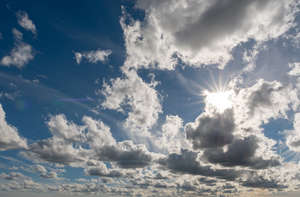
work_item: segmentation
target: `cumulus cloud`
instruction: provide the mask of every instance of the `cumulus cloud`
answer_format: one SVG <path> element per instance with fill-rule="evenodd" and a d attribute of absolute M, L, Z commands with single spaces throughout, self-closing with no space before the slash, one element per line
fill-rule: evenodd
<path fill-rule="evenodd" d="M 122 174 L 121 170 L 115 170 L 108 169 L 106 165 L 102 162 L 98 162 L 96 167 L 92 167 L 87 169 L 85 169 L 85 173 L 89 176 L 93 176 L 108 177 L 119 177 L 123 176 L 123 172 Z"/>
<path fill-rule="evenodd" d="M 158 119 L 159 115 L 162 111 L 159 96 L 156 90 L 154 89 L 157 83 L 153 80 L 151 83 L 147 83 L 138 75 L 136 71 L 133 70 L 129 71 L 125 71 L 125 78 L 118 78 L 111 81 L 111 85 L 105 83 L 101 92 L 105 97 L 105 99 L 101 106 L 107 109 L 116 110 L 124 113 L 125 106 L 130 106 L 130 110 L 126 119 L 124 123 L 124 128 L 129 129 L 128 134 L 133 139 L 149 136 L 148 130 L 155 124 Z"/>
<path fill-rule="evenodd" d="M 36 27 L 32 20 L 29 18 L 28 14 L 24 11 L 20 11 L 16 13 L 18 21 L 18 22 L 20 26 L 27 30 L 32 32 L 33 34 L 37 34 L 37 32 Z"/>
<path fill-rule="evenodd" d="M 268 160 L 266 160 L 260 157 L 255 157 L 255 153 L 258 148 L 258 138 L 254 136 L 250 136 L 243 139 L 235 139 L 230 145 L 229 144 L 227 149 L 224 153 L 224 150 L 220 148 L 216 149 L 207 149 L 204 153 L 204 157 L 206 157 L 209 162 L 213 163 L 217 163 L 222 165 L 231 167 L 232 166 L 244 166 L 249 167 L 255 169 L 264 169 L 270 167 L 278 166 L 280 165 L 280 161 L 275 158 Z"/>
<path fill-rule="evenodd" d="M 170 154 L 165 158 L 160 159 L 159 162 L 162 166 L 164 166 L 172 171 L 176 173 L 190 174 L 195 175 L 199 175 L 211 177 L 216 177 L 222 179 L 231 180 L 235 180 L 240 174 L 241 173 L 233 169 L 216 169 L 212 168 L 212 166 L 205 164 L 201 164 L 199 160 L 198 159 L 198 153 L 196 152 L 191 151 L 187 150 L 182 150 L 180 154 L 174 153 Z"/>
<path fill-rule="evenodd" d="M 112 52 L 111 50 L 103 50 L 97 49 L 99 50 L 95 50 L 83 52 L 76 52 L 74 53 L 75 57 L 76 63 L 79 64 L 82 62 L 82 59 L 86 59 L 89 63 L 94 63 L 94 64 L 98 62 L 105 62 L 107 60 L 108 56 L 110 56 Z"/>
<path fill-rule="evenodd" d="M 178 116 L 168 115 L 165 122 L 162 126 L 161 131 L 156 135 L 152 137 L 152 142 L 153 148 L 159 150 L 159 152 L 166 153 L 180 153 L 182 148 L 188 148 L 190 147 L 190 143 L 186 140 L 186 138 L 185 134 L 183 130 L 183 120 Z"/>
<path fill-rule="evenodd" d="M 264 1 L 254 0 L 241 1 L 231 0 L 227 0 L 221 3 L 218 0 L 208 1 L 184 0 L 176 1 L 169 0 L 165 1 L 157 1 L 137 0 L 136 7 L 145 11 L 146 16 L 144 21 L 132 21 L 128 26 L 124 21 L 126 20 L 121 21 L 125 35 L 125 39 L 128 56 L 128 62 L 127 66 L 136 67 L 154 67 L 162 69 L 173 69 L 176 64 L 176 56 L 188 65 L 199 66 L 203 64 L 218 64 L 222 68 L 232 58 L 231 52 L 234 47 L 243 42 L 246 42 L 251 39 L 257 42 L 263 42 L 272 39 L 277 38 L 289 30 L 294 24 L 295 13 L 297 11 L 294 0 L 282 1 L 278 0 L 274 1 L 270 0 Z"/>
<path fill-rule="evenodd" d="M 34 58 L 32 46 L 22 41 L 23 35 L 21 32 L 15 29 L 13 29 L 13 33 L 16 41 L 15 40 L 15 45 L 13 49 L 11 50 L 10 55 L 5 56 L 1 59 L 0 63 L 4 66 L 15 66 L 19 68 L 21 68 L 27 64 L 28 62 Z"/>
<path fill-rule="evenodd" d="M 287 112 L 290 110 L 296 110 L 299 105 L 299 100 L 297 94 L 297 90 L 290 86 L 283 86 L 280 82 L 276 81 L 271 81 L 271 82 L 260 79 L 256 83 L 249 87 L 243 87 L 235 86 L 234 88 L 236 92 L 234 96 L 232 102 L 236 104 L 233 106 L 235 113 L 235 119 L 237 123 L 240 127 L 249 128 L 254 128 L 254 130 L 260 130 L 259 127 L 262 123 L 267 123 L 270 118 L 287 118 Z"/>
<path fill-rule="evenodd" d="M 233 133 L 235 126 L 233 114 L 233 110 L 228 110 L 221 114 L 216 114 L 212 115 L 202 114 L 198 117 L 194 123 L 190 123 L 185 126 L 185 128 L 187 139 L 191 140 L 195 149 L 204 148 L 222 147 L 225 145 L 230 144 L 233 140 Z"/>
<path fill-rule="evenodd" d="M 51 116 L 49 121 L 47 123 L 49 129 L 53 136 L 69 141 L 80 141 L 81 139 L 82 127 L 79 126 L 71 122 L 69 122 L 63 114 L 58 114 L 60 115 L 52 116 Z"/>
<path fill-rule="evenodd" d="M 76 148 L 74 148 L 72 144 L 65 141 L 61 139 L 55 137 L 43 140 L 34 143 L 29 146 L 29 151 L 26 155 L 30 157 L 34 157 L 34 158 L 43 160 L 48 162 L 62 164 L 66 165 L 77 162 L 84 161 L 84 158 L 80 149 Z"/>
<path fill-rule="evenodd" d="M 145 146 L 146 145 L 134 145 L 132 141 L 122 141 L 124 142 L 119 142 L 117 146 L 106 146 L 102 147 L 98 150 L 96 150 L 97 154 L 99 160 L 116 162 L 119 167 L 124 168 L 142 168 L 150 164 L 152 160 L 152 157 Z"/>
<path fill-rule="evenodd" d="M 300 152 L 300 131 L 299 133 L 300 125 L 300 113 L 296 113 L 294 116 L 294 123 L 293 121 L 294 130 L 289 130 L 285 132 L 286 136 L 286 143 L 290 150 L 297 152 Z"/>
<path fill-rule="evenodd" d="M 16 172 L 10 172 L 9 174 L 3 173 L 0 174 L 0 178 L 8 180 L 13 180 L 24 179 L 25 177 L 22 173 Z"/>
<path fill-rule="evenodd" d="M 27 140 L 19 136 L 17 128 L 13 126 L 8 124 L 5 119 L 6 115 L 4 110 L 3 109 L 1 103 L 0 106 L 0 132 L 1 136 L 0 141 L 0 151 L 3 151 L 11 149 L 22 149 L 27 148 Z"/>

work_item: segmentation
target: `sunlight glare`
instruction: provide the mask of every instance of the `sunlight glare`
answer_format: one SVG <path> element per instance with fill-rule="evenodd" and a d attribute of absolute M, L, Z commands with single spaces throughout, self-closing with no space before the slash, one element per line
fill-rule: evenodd
<path fill-rule="evenodd" d="M 232 95 L 231 91 L 219 91 L 213 92 L 205 91 L 204 93 L 206 97 L 205 100 L 206 105 L 207 103 L 207 107 L 211 108 L 211 107 L 215 109 L 217 112 L 222 113 L 227 109 L 228 109 L 232 107 L 232 98 L 231 100 Z"/>

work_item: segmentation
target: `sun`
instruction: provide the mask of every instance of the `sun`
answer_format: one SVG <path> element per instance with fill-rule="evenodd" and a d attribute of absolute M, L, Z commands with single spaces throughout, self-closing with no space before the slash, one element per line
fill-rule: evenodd
<path fill-rule="evenodd" d="M 233 108 L 232 107 L 233 103 L 232 102 L 232 91 L 218 91 L 214 92 L 204 91 L 204 92 L 206 107 L 208 107 L 208 109 L 212 109 L 217 112 L 222 113 L 227 109 Z"/>

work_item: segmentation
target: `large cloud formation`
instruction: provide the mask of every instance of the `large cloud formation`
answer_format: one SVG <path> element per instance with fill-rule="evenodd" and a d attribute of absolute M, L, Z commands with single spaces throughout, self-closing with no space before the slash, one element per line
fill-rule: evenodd
<path fill-rule="evenodd" d="M 169 0 L 163 1 L 153 0 L 155 1 L 138 0 L 136 6 L 146 12 L 145 21 L 133 21 L 131 25 L 126 25 L 123 21 L 123 26 L 128 56 L 128 66 L 135 67 L 154 67 L 162 69 L 173 69 L 177 62 L 176 57 L 178 57 L 187 64 L 194 66 L 199 66 L 203 64 L 218 64 L 222 69 L 232 57 L 231 54 L 232 49 L 239 44 L 250 40 L 254 40 L 258 42 L 264 42 L 271 39 L 277 38 L 287 31 L 293 26 L 296 9 L 296 1 L 292 0 L 285 1 L 275 0 L 267 0 L 263 1 L 257 0 L 228 0 L 220 2 L 216 0 L 208 1 L 186 0 L 175 1 Z"/>

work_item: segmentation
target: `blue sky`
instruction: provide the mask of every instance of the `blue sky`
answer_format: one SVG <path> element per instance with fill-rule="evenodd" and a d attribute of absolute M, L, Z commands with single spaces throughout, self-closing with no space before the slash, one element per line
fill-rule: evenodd
<path fill-rule="evenodd" d="M 300 185 L 300 99 L 300 40 L 300 6 L 298 0 L 247 0 L 243 1 L 229 0 L 165 0 L 75 1 L 71 3 L 66 1 L 29 1 L 5 0 L 0 5 L 0 141 L 0 196 L 69 196 L 73 195 L 134 196 L 266 196 L 298 196 Z"/>

